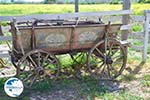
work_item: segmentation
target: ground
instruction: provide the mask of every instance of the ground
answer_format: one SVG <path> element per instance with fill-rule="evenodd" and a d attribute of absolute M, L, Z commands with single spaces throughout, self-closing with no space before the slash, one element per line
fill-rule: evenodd
<path fill-rule="evenodd" d="M 83 77 L 80 79 L 78 79 L 74 77 L 67 77 L 59 79 L 55 82 L 47 81 L 40 82 L 39 84 L 35 84 L 32 88 L 28 89 L 26 88 L 21 96 L 17 98 L 11 98 L 6 95 L 3 89 L 4 82 L 5 82 L 7 78 L 1 78 L 0 81 L 0 100 L 150 100 L 150 70 L 149 66 L 150 66 L 149 58 L 146 63 L 141 62 L 141 58 L 140 60 L 141 54 L 133 52 L 129 52 L 128 61 L 127 66 L 123 74 L 117 80 L 113 81 L 108 81 L 96 80 L 90 77 Z M 8 11 L 10 15 L 14 14 L 14 12 L 12 11 L 16 11 L 16 10 L 10 11 L 5 10 L 8 6 L 4 7 L 1 6 L 1 9 L 5 9 L 3 10 L 1 10 L 3 15 L 8 15 Z M 14 69 L 7 69 L 2 72 L 11 74 L 10 73 L 14 74 Z M 18 14 L 17 13 L 20 14 L 20 12 L 26 12 L 26 8 L 25 11 L 18 10 L 17 9 L 16 16 Z M 39 9 L 35 9 L 39 11 L 34 13 L 42 13 L 44 12 L 40 12 Z M 104 4 L 104 7 L 99 6 L 101 7 L 99 8 L 107 8 Z M 144 6 L 140 13 L 140 15 L 145 7 L 146 6 Z M 20 5 L 25 9 L 24 8 L 25 6 Z M 67 12 L 73 12 L 71 11 L 73 10 L 69 11 Z M 29 14 L 33 13 L 31 11 L 31 13 L 27 13 Z M 87 11 L 87 5 L 85 8 L 86 8 Z M 121 5 L 118 6 L 121 7 Z M 40 7 L 43 8 L 43 7 L 44 6 Z"/>
<path fill-rule="evenodd" d="M 78 79 L 74 77 L 58 79 L 58 80 L 54 82 L 44 81 L 40 83 L 33 86 L 32 89 L 25 89 L 23 93 L 20 97 L 13 99 L 15 98 L 9 98 L 4 92 L 4 91 L 0 93 L 0 100 L 21 100 L 19 99 L 28 100 L 149 100 L 150 98 L 150 68 L 148 68 L 149 64 L 150 63 L 139 62 L 136 60 L 131 63 L 130 58 L 127 65 L 127 67 L 122 75 L 117 80 L 113 81 L 108 81 L 96 80 L 90 77 L 83 77 L 80 79 Z M 1 82 L 1 90 L 3 86 L 2 83 L 4 82 Z"/>

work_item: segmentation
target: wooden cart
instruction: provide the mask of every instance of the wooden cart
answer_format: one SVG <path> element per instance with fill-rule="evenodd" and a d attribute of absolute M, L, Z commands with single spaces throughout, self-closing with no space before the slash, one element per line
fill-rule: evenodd
<path fill-rule="evenodd" d="M 49 78 L 55 79 L 59 76 L 60 70 L 60 66 L 59 61 L 56 55 L 66 54 L 70 54 L 72 59 L 77 62 L 77 56 L 73 55 L 79 53 L 86 55 L 86 67 L 89 73 L 93 75 L 102 77 L 104 76 L 108 79 L 113 79 L 119 76 L 122 72 L 126 65 L 127 54 L 125 50 L 125 46 L 120 43 L 117 39 L 117 35 L 120 29 L 121 24 L 113 24 L 109 23 L 105 24 L 99 21 L 95 22 L 95 21 L 85 21 L 73 20 L 75 21 L 67 20 L 62 20 L 36 20 L 29 22 L 30 21 L 19 22 L 14 20 L 11 24 L 11 29 L 13 44 L 12 50 L 10 53 L 12 60 L 12 62 L 17 69 L 17 76 L 21 78 L 26 86 L 29 87 L 35 82 L 40 80 L 45 78 L 43 77 L 49 76 Z M 77 55 L 81 56 L 80 54 Z"/>

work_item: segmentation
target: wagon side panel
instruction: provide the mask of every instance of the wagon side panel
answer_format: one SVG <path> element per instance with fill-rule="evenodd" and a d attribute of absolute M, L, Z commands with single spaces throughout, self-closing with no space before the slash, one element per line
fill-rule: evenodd
<path fill-rule="evenodd" d="M 76 49 L 83 49 L 92 48 L 92 47 L 96 42 L 101 40 L 103 36 L 104 31 L 104 27 L 90 27 L 86 26 L 88 27 L 77 27 L 75 33 L 74 44 L 73 48 Z"/>
<path fill-rule="evenodd" d="M 20 29 L 19 31 L 21 32 L 17 33 L 16 37 L 15 38 L 16 43 L 15 44 L 15 48 L 19 51 L 21 51 L 21 47 L 22 48 L 26 51 L 30 51 L 31 49 L 31 29 Z"/>
<path fill-rule="evenodd" d="M 55 51 L 57 52 L 62 51 L 69 50 L 70 46 L 71 30 L 71 28 L 48 28 L 46 29 L 37 29 L 35 30 L 36 38 L 36 48 L 41 49 L 45 49 L 49 51 Z"/>

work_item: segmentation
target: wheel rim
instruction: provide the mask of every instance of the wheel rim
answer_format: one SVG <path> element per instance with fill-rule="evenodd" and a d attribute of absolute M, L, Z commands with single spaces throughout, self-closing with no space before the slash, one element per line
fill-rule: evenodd
<path fill-rule="evenodd" d="M 98 75 L 98 78 L 105 79 L 113 79 L 118 77 L 122 72 L 125 67 L 126 63 L 126 53 L 124 47 L 120 44 L 121 43 L 113 39 L 109 39 L 106 41 L 102 40 L 102 41 L 96 44 L 90 51 L 88 57 L 87 65 L 89 69 L 89 70 L 93 76 L 97 78 Z"/>
<path fill-rule="evenodd" d="M 33 83 L 38 82 L 44 79 L 47 79 L 49 77 L 50 79 L 54 79 L 54 80 L 58 77 L 59 73 L 59 63 L 56 57 L 56 56 L 42 50 L 35 50 L 31 51 L 21 58 L 20 62 L 18 64 L 18 70 L 17 68 L 18 77 L 22 80 L 24 84 L 27 88 L 32 86 Z"/>

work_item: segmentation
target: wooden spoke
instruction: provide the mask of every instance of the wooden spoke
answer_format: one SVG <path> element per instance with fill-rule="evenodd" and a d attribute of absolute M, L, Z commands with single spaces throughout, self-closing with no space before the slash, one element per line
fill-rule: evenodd
<path fill-rule="evenodd" d="M 96 51 L 103 57 L 104 57 L 104 54 L 97 48 L 95 48 Z"/>
<path fill-rule="evenodd" d="M 58 77 L 59 73 L 60 66 L 58 61 L 55 55 L 54 55 L 42 50 L 34 50 L 32 51 L 31 51 L 23 56 L 20 61 L 18 65 L 18 69 L 17 70 L 21 70 L 22 68 L 22 72 L 20 72 L 18 71 L 18 76 L 24 83 L 24 84 L 27 88 L 31 87 L 33 83 L 39 82 L 39 80 L 47 79 L 43 77 L 49 76 L 50 79 L 56 79 Z"/>
<path fill-rule="evenodd" d="M 41 64 L 41 54 L 42 53 L 38 52 L 38 66 L 42 65 Z"/>
<path fill-rule="evenodd" d="M 33 66 L 37 66 L 37 65 L 34 60 L 33 60 L 31 56 L 28 56 L 30 60 L 33 65 Z"/>
<path fill-rule="evenodd" d="M 106 39 L 108 40 L 103 40 L 96 44 L 90 51 L 88 55 L 88 60 L 87 65 L 89 69 L 89 70 L 93 75 L 93 73 L 96 74 L 100 72 L 102 74 L 99 74 L 100 77 L 106 79 L 106 78 L 109 79 L 113 79 L 118 77 L 122 72 L 125 67 L 126 63 L 126 53 L 124 48 L 121 44 L 121 43 L 116 40 L 112 39 Z M 100 55 L 104 55 L 102 56 L 97 56 L 97 53 L 99 53 Z M 93 64 L 93 62 L 92 57 L 96 58 L 95 59 Z M 97 48 L 100 46 L 103 45 L 103 47 L 101 48 Z M 98 66 L 100 61 L 101 64 L 100 67 Z M 103 48 L 105 48 L 104 50 L 103 52 Z M 95 51 L 97 52 L 96 54 Z M 101 63 L 102 62 L 104 63 Z M 94 66 L 96 67 L 93 67 Z M 102 76 L 104 77 L 101 77 Z"/>

